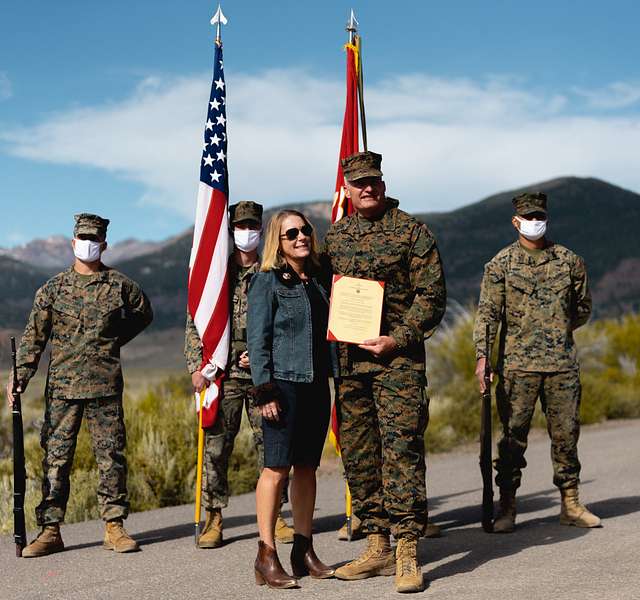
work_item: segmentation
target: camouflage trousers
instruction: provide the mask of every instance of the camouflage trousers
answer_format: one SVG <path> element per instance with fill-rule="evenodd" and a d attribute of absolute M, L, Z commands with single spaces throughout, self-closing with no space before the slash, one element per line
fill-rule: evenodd
<path fill-rule="evenodd" d="M 391 532 L 396 537 L 421 537 L 427 521 L 427 505 L 425 475 L 425 450 L 424 435 L 428 420 L 428 401 L 424 387 L 424 377 L 418 372 L 384 370 L 384 372 L 343 378 L 337 383 L 337 410 L 340 426 L 340 440 L 343 464 L 352 497 L 354 513 L 360 518 L 364 532 Z"/>
<path fill-rule="evenodd" d="M 44 451 L 43 466 L 42 501 L 36 508 L 36 517 L 38 525 L 63 522 L 70 493 L 70 476 L 79 429 L 84 415 L 87 421 L 93 451 L 99 471 L 99 482 L 97 492 L 101 518 L 105 521 L 127 517 L 129 508 L 126 483 L 127 477 L 127 464 L 125 453 L 126 437 L 121 395 L 87 400 L 71 400 L 47 397 L 43 427 L 41 431 L 41 445 Z"/>
<path fill-rule="evenodd" d="M 243 407 L 245 408 L 251 426 L 258 454 L 259 469 L 262 468 L 262 459 L 263 455 L 262 446 L 261 411 L 251 405 L 251 399 L 249 392 L 253 385 L 251 379 L 229 378 L 223 384 L 223 396 L 215 424 L 205 431 L 205 442 L 202 487 L 202 502 L 205 509 L 223 508 L 228 505 L 229 490 L 227 476 L 229 461 L 241 423 Z"/>
<path fill-rule="evenodd" d="M 580 464 L 578 459 L 577 448 L 580 427 L 579 412 L 581 388 L 578 370 L 563 372 L 534 372 L 512 371 L 506 372 L 500 377 L 496 390 L 497 409 L 502 423 L 503 433 L 498 445 L 498 457 L 495 461 L 496 483 L 501 489 L 515 490 L 520 486 L 522 470 L 527 464 L 524 457 L 531 421 L 538 396 L 547 421 L 547 427 L 551 442 L 551 456 L 554 474 L 553 481 L 558 488 L 567 488 L 575 486 L 579 483 Z"/>

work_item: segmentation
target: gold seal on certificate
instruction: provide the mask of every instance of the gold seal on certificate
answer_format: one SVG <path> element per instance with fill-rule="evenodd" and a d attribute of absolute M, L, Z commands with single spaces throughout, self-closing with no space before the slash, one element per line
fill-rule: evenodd
<path fill-rule="evenodd" d="M 366 340 L 378 337 L 380 332 L 384 293 L 384 282 L 338 275 L 333 275 L 328 326 L 327 337 L 328 341 L 337 341 L 356 344 L 360 344 Z"/>

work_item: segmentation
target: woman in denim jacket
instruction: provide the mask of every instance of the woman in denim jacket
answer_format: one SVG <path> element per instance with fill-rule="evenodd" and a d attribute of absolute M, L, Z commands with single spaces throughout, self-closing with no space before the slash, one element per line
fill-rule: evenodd
<path fill-rule="evenodd" d="M 311 536 L 316 490 L 316 470 L 319 464 L 330 416 L 329 376 L 336 375 L 337 359 L 335 348 L 326 341 L 328 313 L 328 294 L 318 278 L 320 272 L 314 232 L 307 218 L 299 211 L 285 210 L 272 217 L 267 230 L 261 272 L 254 275 L 249 288 L 247 336 L 255 404 L 261 407 L 264 444 L 264 467 L 256 488 L 257 519 L 260 537 L 258 553 L 255 563 L 256 582 L 278 588 L 297 587 L 296 577 L 308 574 L 316 578 L 330 578 L 335 571 L 321 562 L 314 553 Z M 274 532 L 281 491 L 292 465 L 295 471 L 291 486 L 291 499 L 295 532 L 291 561 L 294 577 L 289 576 L 281 566 L 275 549 Z"/>

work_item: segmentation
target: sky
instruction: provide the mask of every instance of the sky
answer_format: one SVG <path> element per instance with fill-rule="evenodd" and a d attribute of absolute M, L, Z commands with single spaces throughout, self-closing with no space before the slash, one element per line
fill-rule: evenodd
<path fill-rule="evenodd" d="M 387 190 L 409 212 L 448 211 L 498 192 L 565 175 L 594 176 L 640 193 L 640 39 L 637 33 L 640 5 L 634 1 L 540 0 L 534 3 L 500 0 L 434 2 L 430 0 L 382 2 L 228 0 L 221 5 L 229 21 L 223 32 L 227 101 L 230 202 L 249 198 L 267 206 L 332 197 L 344 107 L 345 25 L 351 7 L 356 11 L 362 37 L 369 148 L 382 153 Z M 0 27 L 0 247 L 11 247 L 38 237 L 71 233 L 74 212 L 94 212 L 111 219 L 110 242 L 131 238 L 159 240 L 181 232 L 193 223 L 203 130 L 211 79 L 214 31 L 209 22 L 217 4 L 203 0 L 69 1 L 55 3 L 36 0 L 9 4 Z"/>

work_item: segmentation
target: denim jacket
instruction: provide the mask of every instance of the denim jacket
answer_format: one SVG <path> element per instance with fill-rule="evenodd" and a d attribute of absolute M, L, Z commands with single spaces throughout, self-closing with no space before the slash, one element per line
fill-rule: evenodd
<path fill-rule="evenodd" d="M 250 282 L 248 298 L 247 342 L 253 382 L 256 388 L 270 383 L 275 379 L 306 383 L 313 382 L 312 320 L 310 304 L 302 283 L 292 271 L 272 270 L 255 274 Z M 330 346 L 331 370 L 334 377 L 338 376 L 337 348 L 333 342 Z M 312 277 L 309 285 L 315 285 L 328 306 L 328 294 L 317 278 Z"/>

